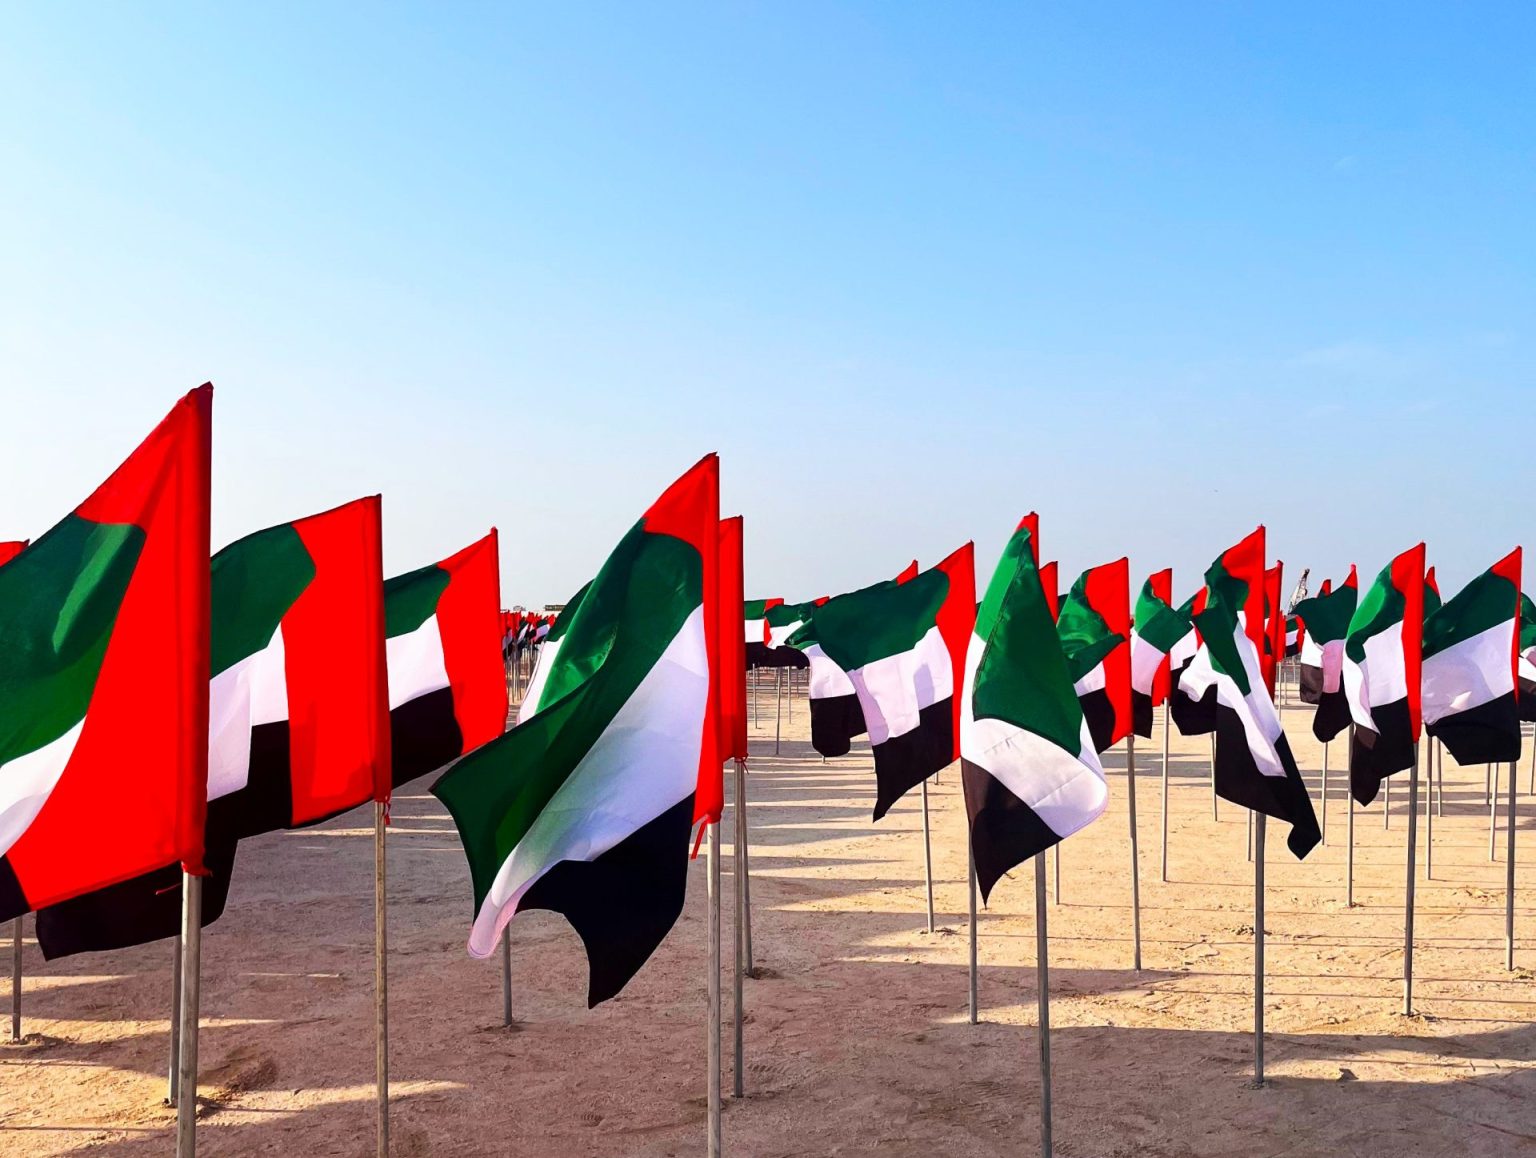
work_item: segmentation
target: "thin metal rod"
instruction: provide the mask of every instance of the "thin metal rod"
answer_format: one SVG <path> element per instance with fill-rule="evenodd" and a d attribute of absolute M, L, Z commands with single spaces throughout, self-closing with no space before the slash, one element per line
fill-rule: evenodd
<path fill-rule="evenodd" d="M 1346 907 L 1354 907 L 1354 864 L 1355 842 L 1355 818 L 1356 804 L 1350 779 L 1346 776 L 1347 824 L 1346 887 Z M 1354 725 L 1351 723 L 1346 751 L 1352 753 Z"/>
<path fill-rule="evenodd" d="M 1218 796 L 1216 790 L 1216 778 L 1215 774 L 1216 756 L 1216 737 L 1214 731 L 1210 736 L 1210 784 L 1213 821 L 1219 820 Z"/>
<path fill-rule="evenodd" d="M 1501 776 L 1500 775 L 1501 765 L 1496 763 L 1489 763 L 1488 768 L 1489 782 L 1491 786 L 1488 800 L 1489 812 L 1489 862 L 1497 862 L 1497 844 L 1496 839 L 1498 800 Z"/>
<path fill-rule="evenodd" d="M 1434 817 L 1432 805 L 1434 796 L 1435 775 L 1434 770 L 1436 741 L 1431 739 L 1425 741 L 1425 771 L 1426 777 L 1424 803 L 1425 837 L 1424 846 L 1424 876 L 1426 881 L 1431 880 L 1433 875 L 1433 827 Z"/>
<path fill-rule="evenodd" d="M 1390 817 L 1390 805 L 1392 781 L 1390 776 L 1384 781 L 1383 788 L 1383 830 L 1389 829 Z"/>
<path fill-rule="evenodd" d="M 1169 720 L 1170 714 L 1166 701 L 1163 707 L 1161 774 L 1161 879 L 1165 884 L 1168 879 L 1169 790 Z"/>
<path fill-rule="evenodd" d="M 1327 840 L 1329 769 L 1329 743 L 1324 741 L 1322 753 L 1321 786 L 1321 819 L 1320 824 L 1322 845 L 1326 846 Z"/>
<path fill-rule="evenodd" d="M 389 1074 L 387 964 L 386 847 L 386 803 L 375 800 L 375 978 L 374 987 L 376 1042 L 376 1150 L 379 1158 L 387 1158 L 389 1151 Z"/>
<path fill-rule="evenodd" d="M 172 982 L 172 997 L 170 1027 L 170 1042 L 166 1106 L 176 1107 L 180 1040 L 180 1016 L 183 958 L 182 938 L 179 930 L 173 941 Z"/>
<path fill-rule="evenodd" d="M 1265 932 L 1265 844 L 1267 815 L 1258 812 L 1255 831 L 1256 846 L 1254 860 L 1255 951 L 1254 956 L 1254 1085 L 1261 1086 L 1265 1083 L 1264 1057 Z"/>
<path fill-rule="evenodd" d="M 23 940 L 23 918 L 19 916 L 13 919 L 12 932 L 13 949 L 12 958 L 12 977 L 11 1042 L 16 1043 L 22 1042 L 22 962 Z"/>
<path fill-rule="evenodd" d="M 510 938 L 510 926 L 502 928 L 501 947 L 503 1018 L 503 1027 L 509 1027 L 513 1025 Z"/>
<path fill-rule="evenodd" d="M 1060 853 L 1060 842 L 1052 847 L 1054 879 L 1053 886 L 1053 903 L 1059 905 L 1061 898 Z"/>
<path fill-rule="evenodd" d="M 195 1158 L 200 988 L 201 915 L 203 878 L 183 872 L 183 894 L 182 927 L 183 953 L 180 1046 L 178 1064 L 176 1139 L 176 1158 Z"/>
<path fill-rule="evenodd" d="M 920 784 L 925 872 L 927 924 L 927 930 L 930 935 L 935 932 L 935 924 L 933 878 L 928 791 L 927 781 L 923 780 Z"/>
<path fill-rule="evenodd" d="M 969 938 L 968 1021 L 974 1026 L 978 1021 L 978 924 L 977 883 L 975 870 L 974 851 L 967 836 L 968 853 Z"/>
<path fill-rule="evenodd" d="M 752 925 L 752 907 L 750 893 L 750 856 L 747 805 L 747 765 L 745 760 L 737 760 L 736 798 L 739 803 L 739 813 L 737 833 L 739 851 L 740 893 L 743 918 L 743 943 L 744 975 L 752 977 L 754 970 L 754 955 Z"/>
<path fill-rule="evenodd" d="M 1416 870 L 1417 804 L 1419 781 L 1419 751 L 1416 743 L 1409 781 L 1408 830 L 1406 856 L 1405 918 L 1404 927 L 1404 1015 L 1413 1014 L 1412 992 Z"/>
<path fill-rule="evenodd" d="M 1510 765 L 1508 797 L 1506 857 L 1506 911 L 1505 915 L 1506 969 L 1512 971 L 1514 967 L 1514 945 L 1516 849 L 1516 827 L 1517 765 L 1513 760 Z"/>
<path fill-rule="evenodd" d="M 1536 725 L 1533 725 L 1532 733 L 1530 775 L 1530 793 L 1536 796 Z"/>
<path fill-rule="evenodd" d="M 707 1152 L 710 1158 L 718 1158 L 721 1154 L 721 1027 L 722 1014 L 721 971 L 721 935 L 720 836 L 718 823 L 710 823 L 708 827 L 707 866 L 709 966 L 708 986 L 707 1113 Z"/>
<path fill-rule="evenodd" d="M 1444 815 L 1444 744 L 1437 740 L 1433 742 L 1436 750 L 1435 769 L 1435 781 L 1436 811 L 1439 818 L 1443 819 Z"/>
<path fill-rule="evenodd" d="M 775 683 L 776 709 L 775 730 L 775 744 L 774 753 L 777 757 L 780 753 L 780 744 L 782 727 L 783 689 L 783 668 L 778 668 Z"/>
<path fill-rule="evenodd" d="M 1126 740 L 1127 770 L 1127 792 L 1131 862 L 1131 877 L 1133 940 L 1133 969 L 1139 972 L 1142 967 L 1141 942 L 1141 918 L 1140 907 L 1138 834 L 1136 796 L 1135 736 L 1131 733 Z"/>
<path fill-rule="evenodd" d="M 1247 811 L 1246 834 L 1246 852 L 1247 858 L 1250 863 L 1254 860 L 1254 838 L 1253 813 L 1251 809 Z"/>
<path fill-rule="evenodd" d="M 747 828 L 744 762 L 738 758 L 735 762 L 734 797 L 734 825 L 735 923 L 733 997 L 734 1031 L 733 1096 L 737 1099 L 744 1098 L 744 977 L 749 966 L 747 960 L 749 934 Z"/>
<path fill-rule="evenodd" d="M 1052 1137 L 1051 1080 L 1047 914 L 1045 902 L 1045 856 L 1041 853 L 1035 856 L 1035 897 L 1037 960 L 1038 1033 L 1041 1082 L 1041 1147 L 1044 1158 L 1051 1158 L 1053 1151 Z"/>

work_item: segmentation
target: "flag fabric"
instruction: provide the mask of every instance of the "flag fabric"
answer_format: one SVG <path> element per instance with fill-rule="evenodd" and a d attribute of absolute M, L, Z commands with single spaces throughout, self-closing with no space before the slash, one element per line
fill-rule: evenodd
<path fill-rule="evenodd" d="M 1058 588 L 1058 563 L 1054 560 L 1039 566 L 1039 576 L 1046 595 L 1047 604 L 1054 622 L 1058 617 L 1063 600 Z"/>
<path fill-rule="evenodd" d="M 1358 603 L 1346 636 L 1342 677 L 1355 727 L 1350 757 L 1351 792 L 1364 805 L 1375 799 L 1382 779 L 1412 766 L 1421 725 L 1421 676 L 1423 631 L 1426 603 L 1425 551 L 1422 543 L 1393 559 Z"/>
<path fill-rule="evenodd" d="M 1101 753 L 1132 732 L 1132 703 L 1128 559 L 1124 558 L 1084 571 L 1074 584 L 1060 608 L 1057 624 L 1063 652 L 1097 751 Z"/>
<path fill-rule="evenodd" d="M 474 957 L 490 956 L 506 923 L 519 911 L 544 908 L 563 914 L 583 939 L 589 962 L 589 1005 L 616 995 L 660 944 L 683 908 L 689 837 L 701 784 L 721 776 L 717 681 L 719 677 L 718 458 L 710 454 L 673 484 L 626 535 L 582 593 L 560 616 L 537 710 L 516 727 L 461 759 L 432 786 L 458 826 L 472 876 L 475 914 L 467 948 Z"/>
<path fill-rule="evenodd" d="M 1165 569 L 1150 576 L 1145 582 L 1135 605 L 1131 632 L 1130 655 L 1133 729 L 1136 735 L 1149 739 L 1152 734 L 1154 709 L 1167 701 L 1170 691 L 1171 655 L 1181 640 L 1192 631 L 1192 620 L 1171 605 L 1172 570 Z"/>
<path fill-rule="evenodd" d="M 766 649 L 755 652 L 749 642 L 748 647 L 750 666 L 805 669 L 810 665 L 806 655 L 799 650 L 787 645 L 787 640 L 809 616 L 817 601 L 793 604 L 788 604 L 781 600 L 774 600 L 766 610 L 763 620 L 767 636 Z M 751 658 L 752 653 L 759 657 L 755 662 Z"/>
<path fill-rule="evenodd" d="M 903 794 L 957 758 L 960 707 L 955 694 L 963 676 L 966 647 L 975 619 L 974 551 L 969 543 L 932 568 L 905 582 L 897 579 L 829 600 L 791 640 L 792 645 L 814 648 L 841 671 L 850 684 L 867 727 L 874 758 L 878 792 L 873 817 L 878 821 Z M 812 691 L 818 677 L 818 659 L 812 654 Z"/>
<path fill-rule="evenodd" d="M 1317 820 L 1264 677 L 1263 651 L 1266 635 L 1264 616 L 1264 530 L 1262 526 L 1216 560 L 1206 572 L 1206 601 L 1195 620 L 1201 635 L 1200 657 L 1183 676 L 1192 693 L 1203 696 L 1205 687 L 1215 690 L 1216 732 L 1215 782 L 1218 796 L 1291 824 L 1287 845 L 1298 859 L 1304 857 L 1322 839 Z"/>
<path fill-rule="evenodd" d="M 1351 717 L 1343 682 L 1344 649 L 1350 622 L 1358 605 L 1358 580 L 1356 570 L 1352 564 L 1348 577 L 1336 590 L 1325 580 L 1318 595 L 1298 602 L 1295 610 L 1303 632 L 1299 663 L 1300 699 L 1316 707 L 1312 725 L 1314 734 L 1319 741 L 1328 743 L 1349 725 Z"/>
<path fill-rule="evenodd" d="M 1291 658 L 1299 656 L 1305 640 L 1305 627 L 1298 615 L 1291 614 L 1286 616 L 1284 658 Z"/>
<path fill-rule="evenodd" d="M 1267 569 L 1264 576 L 1264 602 L 1263 606 L 1266 638 L 1262 654 L 1265 682 L 1273 697 L 1280 665 L 1285 653 L 1286 616 L 1281 605 L 1283 563 L 1277 563 L 1274 567 Z"/>
<path fill-rule="evenodd" d="M 720 761 L 747 760 L 746 644 L 734 618 L 734 609 L 742 604 L 744 523 L 742 515 L 720 520 L 718 540 L 720 608 L 726 615 L 720 626 L 719 643 L 721 678 L 718 682 L 720 699 L 718 736 L 721 746 Z M 709 799 L 705 787 L 702 783 L 695 810 L 718 821 L 724 801 Z"/>
<path fill-rule="evenodd" d="M 772 666 L 773 657 L 769 655 L 770 638 L 767 611 L 784 603 L 782 598 L 743 601 L 745 664 L 752 667 Z"/>
<path fill-rule="evenodd" d="M 508 710 L 507 676 L 495 650 L 497 611 L 500 601 L 499 537 L 494 527 L 487 535 L 441 561 L 391 578 L 383 584 L 388 681 L 389 724 L 393 753 L 393 784 L 397 787 L 436 770 L 504 733 Z"/>
<path fill-rule="evenodd" d="M 1108 795 L 1105 777 L 1063 653 L 1031 548 L 1029 528 L 1021 525 L 1011 538 L 987 588 L 967 648 L 961 704 L 960 736 L 962 775 L 976 875 L 984 902 L 1004 873 L 1087 825 L 1105 811 Z"/>
<path fill-rule="evenodd" d="M 1206 658 L 1202 653 L 1197 617 L 1206 604 L 1206 591 L 1203 587 L 1176 609 L 1179 616 L 1190 621 L 1191 627 L 1170 650 L 1170 687 L 1168 709 L 1174 725 L 1183 736 L 1207 735 L 1215 732 L 1217 725 L 1215 688 L 1208 676 Z M 1197 664 L 1206 677 L 1199 681 L 1199 693 L 1194 692 L 1195 682 L 1186 684 L 1185 677 Z"/>
<path fill-rule="evenodd" d="M 8 562 L 17 555 L 29 544 L 27 540 L 13 541 L 0 542 L 0 567 Z"/>
<path fill-rule="evenodd" d="M 223 913 L 239 839 L 266 832 L 315 824 L 370 800 L 388 801 L 390 789 L 390 738 L 386 691 L 380 500 L 375 496 L 249 535 L 222 549 L 211 562 L 211 662 L 206 831 L 207 869 L 202 924 L 210 924 Z M 37 934 L 46 957 L 121 948 L 175 935 L 180 929 L 181 879 L 175 862 L 38 911 Z"/>
<path fill-rule="evenodd" d="M 547 677 L 556 662 L 563 644 L 566 629 L 580 609 L 591 585 L 590 581 L 584 585 L 565 603 L 564 608 L 552 622 L 547 624 L 548 632 L 539 644 L 538 655 L 516 715 L 516 723 L 521 724 L 530 719 L 550 701 L 545 694 Z"/>
<path fill-rule="evenodd" d="M 1518 761 L 1522 751 L 1517 678 L 1521 608 L 1521 550 L 1517 548 L 1427 617 L 1424 629 L 1421 703 L 1424 723 L 1431 736 L 1441 740 L 1459 764 Z"/>
<path fill-rule="evenodd" d="M 120 882 L 170 862 L 203 874 L 209 687 L 209 531 L 212 386 L 206 384 L 182 398 L 153 432 L 83 504 L 0 569 L 0 846 L 0 919 Z"/>
<path fill-rule="evenodd" d="M 1519 643 L 1519 654 L 1517 663 L 1518 705 L 1520 718 L 1527 722 L 1536 721 L 1536 603 L 1522 592 Z"/>

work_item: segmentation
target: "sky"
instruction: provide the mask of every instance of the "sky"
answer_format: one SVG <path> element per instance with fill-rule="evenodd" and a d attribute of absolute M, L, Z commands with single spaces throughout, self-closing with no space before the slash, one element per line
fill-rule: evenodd
<path fill-rule="evenodd" d="M 1536 535 L 1531 415 L 1536 408 L 1536 5 L 1131 3 L 330 4 L 6 4 L 0 80 L 0 538 L 37 536 L 82 500 L 188 388 L 215 382 L 214 544 L 376 491 L 384 495 L 386 572 L 412 570 L 500 527 L 504 603 L 538 606 L 573 593 L 666 484 L 709 450 L 722 454 L 722 509 L 746 515 L 747 595 L 807 599 L 867 584 L 974 539 L 982 583 L 1022 512 L 1040 511 L 1042 548 L 1069 574 L 1128 553 L 1134 580 L 1171 565 L 1180 599 L 1212 559 L 1262 521 L 1288 577 L 1373 573 L 1420 538 L 1450 588 Z"/>

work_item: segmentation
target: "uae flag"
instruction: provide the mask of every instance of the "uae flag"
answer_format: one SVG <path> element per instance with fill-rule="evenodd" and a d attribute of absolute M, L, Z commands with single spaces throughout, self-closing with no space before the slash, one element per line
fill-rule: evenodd
<path fill-rule="evenodd" d="M 498 536 L 495 530 L 440 562 L 389 579 L 382 585 L 387 656 L 389 724 L 393 751 L 393 784 L 397 787 L 440 768 L 504 733 L 509 709 L 506 676 L 497 645 L 500 582 Z"/>
<path fill-rule="evenodd" d="M 1083 827 L 1103 813 L 1108 796 L 1105 778 L 1070 675 L 1032 552 L 1028 527 L 1021 526 L 1010 540 L 985 593 L 967 648 L 961 705 L 960 740 L 963 783 L 977 878 L 984 901 L 1004 873 Z"/>
<path fill-rule="evenodd" d="M 267 832 L 317 823 L 368 801 L 389 799 L 390 748 L 384 659 L 380 502 L 375 495 L 314 516 L 254 533 L 222 549 L 212 560 L 211 631 L 206 840 L 208 876 L 203 889 L 203 925 L 218 919 L 225 907 L 238 839 Z M 38 937 L 46 957 L 120 948 L 174 936 L 180 929 L 181 879 L 178 865 L 170 861 L 152 871 L 38 911 Z"/>
<path fill-rule="evenodd" d="M 580 596 L 560 616 L 538 710 L 511 730 L 461 759 L 432 786 L 459 828 L 471 872 L 475 912 L 468 945 L 471 956 L 489 957 L 507 923 L 516 912 L 542 908 L 563 914 L 582 938 L 589 962 L 589 1006 L 615 996 L 657 948 L 682 911 L 696 796 L 718 793 L 722 750 L 718 732 L 719 667 L 718 458 L 710 454 L 670 487 L 625 536 Z"/>
<path fill-rule="evenodd" d="M 1305 641 L 1305 627 L 1299 616 L 1293 614 L 1286 616 L 1284 658 L 1291 658 L 1299 656 Z"/>
<path fill-rule="evenodd" d="M 764 618 L 767 640 L 766 650 L 761 653 L 762 659 L 758 666 L 794 668 L 803 669 L 809 667 L 809 661 L 805 654 L 793 647 L 788 646 L 787 640 L 809 617 L 815 606 L 827 601 L 825 597 L 818 600 L 796 604 L 787 604 L 778 600 L 767 608 Z"/>
<path fill-rule="evenodd" d="M 1046 597 L 1048 607 L 1054 621 L 1057 619 L 1063 599 L 1058 589 L 1058 563 L 1054 560 L 1039 566 L 1039 574 Z"/>
<path fill-rule="evenodd" d="M 1216 732 L 1217 722 L 1214 684 L 1209 678 L 1208 657 L 1202 650 L 1197 616 L 1205 607 L 1207 593 L 1203 587 L 1176 610 L 1181 618 L 1186 618 L 1193 624 L 1170 651 L 1170 686 L 1168 709 L 1174 725 L 1183 736 L 1207 735 Z M 1186 684 L 1185 676 L 1197 667 L 1205 676 L 1200 680 Z M 1198 682 L 1199 692 L 1194 691 Z"/>
<path fill-rule="evenodd" d="M 1423 637 L 1422 710 L 1424 723 L 1431 736 L 1441 740 L 1459 764 L 1518 761 L 1521 751 L 1517 672 L 1520 626 L 1522 553 L 1518 547 L 1427 617 Z"/>
<path fill-rule="evenodd" d="M 1191 691 L 1203 695 L 1207 686 L 1215 692 L 1216 732 L 1215 780 L 1217 793 L 1225 799 L 1291 824 L 1287 845 L 1298 859 L 1304 857 L 1322 839 L 1315 813 L 1280 722 L 1264 673 L 1264 530 L 1262 526 L 1215 561 L 1206 573 L 1206 603 L 1195 619 L 1201 634 L 1201 657 L 1183 676 Z"/>
<path fill-rule="evenodd" d="M 0 542 L 0 567 L 8 562 L 22 551 L 28 545 L 26 540 L 12 541 Z"/>
<path fill-rule="evenodd" d="M 776 598 L 759 600 L 743 601 L 745 662 L 748 667 L 771 666 L 771 659 L 769 655 L 769 632 L 766 613 L 772 608 L 783 604 L 784 600 Z"/>
<path fill-rule="evenodd" d="M 1517 665 L 1519 718 L 1526 722 L 1536 721 L 1536 602 L 1522 592 L 1519 643 L 1519 655 Z"/>
<path fill-rule="evenodd" d="M 172 862 L 201 875 L 203 867 L 209 720 L 209 519 L 212 386 L 206 385 L 185 396 L 131 456 L 76 510 L 0 569 L 0 917 L 5 919 L 113 884 Z"/>
<path fill-rule="evenodd" d="M 1171 656 L 1177 646 L 1192 630 L 1191 620 L 1171 605 L 1172 569 L 1165 569 L 1150 576 L 1143 585 L 1135 606 L 1130 643 L 1132 714 L 1135 734 L 1149 739 L 1152 734 L 1154 709 L 1168 701 L 1171 676 Z"/>
<path fill-rule="evenodd" d="M 1350 757 L 1351 792 L 1360 804 L 1373 802 L 1385 777 L 1413 766 L 1421 725 L 1422 645 L 1426 603 L 1425 550 L 1422 543 L 1395 558 L 1380 574 L 1360 601 L 1350 623 L 1344 650 L 1343 681 L 1355 727 Z"/>
<path fill-rule="evenodd" d="M 1263 654 L 1265 682 L 1272 694 L 1275 688 L 1279 665 L 1285 654 L 1286 616 L 1281 606 L 1283 563 L 1278 563 L 1264 573 L 1264 610 L 1266 630 L 1266 640 Z"/>
<path fill-rule="evenodd" d="M 1342 680 L 1345 642 L 1358 601 L 1358 581 L 1355 567 L 1351 566 L 1349 575 L 1338 589 L 1331 588 L 1331 581 L 1325 580 L 1319 595 L 1300 601 L 1294 611 L 1304 627 L 1299 663 L 1300 696 L 1303 702 L 1314 705 L 1313 733 L 1320 742 L 1328 743 L 1350 724 L 1350 711 Z"/>
<path fill-rule="evenodd" d="M 1128 591 L 1128 559 L 1124 559 L 1089 569 L 1078 578 L 1061 607 L 1056 623 L 1065 658 L 1097 751 L 1105 751 L 1132 731 L 1132 704 L 1130 638 L 1131 627 Z"/>
<path fill-rule="evenodd" d="M 791 641 L 814 646 L 841 671 L 852 685 L 874 752 L 877 792 L 873 818 L 879 820 L 904 793 L 953 761 L 957 754 L 959 704 L 954 695 L 963 674 L 965 652 L 976 614 L 973 551 L 969 543 L 937 565 L 906 582 L 893 581 L 831 599 Z M 816 680 L 817 660 L 812 656 L 812 683 Z"/>
<path fill-rule="evenodd" d="M 742 604 L 744 519 L 741 515 L 720 520 L 718 543 L 719 573 L 719 606 L 724 617 L 720 625 L 719 644 L 721 678 L 718 684 L 720 699 L 718 737 L 721 744 L 721 762 L 748 759 L 745 643 L 734 619 L 734 609 Z M 708 799 L 702 789 L 696 803 L 696 817 L 718 821 L 723 807 L 723 800 Z M 723 794 L 723 778 L 719 784 Z"/>

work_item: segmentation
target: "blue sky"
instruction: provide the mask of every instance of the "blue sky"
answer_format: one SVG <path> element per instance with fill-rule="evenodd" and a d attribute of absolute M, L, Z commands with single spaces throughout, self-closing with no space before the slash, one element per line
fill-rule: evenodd
<path fill-rule="evenodd" d="M 1135 577 L 1170 564 L 1182 595 L 1213 556 L 1262 520 L 1289 573 L 1373 572 L 1421 536 L 1453 585 L 1533 536 L 1532 319 L 1536 317 L 1536 8 L 1523 4 L 1103 4 L 329 5 L 12 5 L 0 43 L 0 537 L 38 534 L 81 499 L 186 388 L 216 382 L 215 543 L 376 490 L 385 494 L 387 569 L 418 567 L 499 524 L 506 601 L 558 601 L 580 584 L 659 490 L 707 449 L 722 452 L 725 507 L 747 515 L 749 594 L 807 597 L 860 585 L 975 538 L 984 574 L 1023 510 L 1041 511 L 1043 546 L 1070 573 L 1128 552 Z"/>

